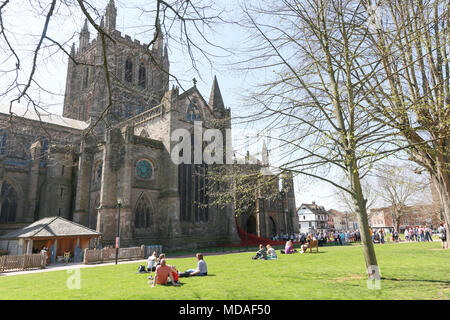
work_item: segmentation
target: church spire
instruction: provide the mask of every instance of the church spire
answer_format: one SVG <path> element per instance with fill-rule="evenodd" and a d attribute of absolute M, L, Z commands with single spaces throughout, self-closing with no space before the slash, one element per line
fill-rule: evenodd
<path fill-rule="evenodd" d="M 212 87 L 209 101 L 209 105 L 214 109 L 212 110 L 218 110 L 222 111 L 225 109 L 224 104 L 219 87 L 217 79 L 215 75 Z"/>
<path fill-rule="evenodd" d="M 110 0 L 106 8 L 106 12 L 105 16 L 106 20 L 105 23 L 105 27 L 107 31 L 114 31 L 116 28 L 117 10 L 114 0 Z"/>
<path fill-rule="evenodd" d="M 156 24 L 155 36 L 157 33 L 157 37 L 155 42 L 153 45 L 152 50 L 154 55 L 159 58 L 162 58 L 163 54 L 163 49 L 164 51 L 163 44 L 163 34 L 159 18 L 158 17 Z"/>
<path fill-rule="evenodd" d="M 266 144 L 266 143 L 265 139 L 263 142 L 262 151 L 262 164 L 266 166 L 268 166 L 269 165 L 268 152 Z"/>
<path fill-rule="evenodd" d="M 90 35 L 88 27 L 88 21 L 89 20 L 85 19 L 84 25 L 80 33 L 79 44 L 79 50 L 81 51 L 85 49 L 88 46 L 90 38 Z"/>

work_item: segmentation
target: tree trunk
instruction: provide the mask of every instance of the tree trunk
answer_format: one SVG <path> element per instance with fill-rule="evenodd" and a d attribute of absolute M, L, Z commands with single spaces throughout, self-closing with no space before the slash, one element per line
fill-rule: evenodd
<path fill-rule="evenodd" d="M 450 187 L 449 183 L 448 174 L 440 168 L 438 166 L 437 171 L 437 175 L 430 174 L 438 192 L 441 205 L 443 210 L 443 214 L 446 225 L 447 239 L 449 239 L 450 235 L 450 196 Z"/>
<path fill-rule="evenodd" d="M 374 274 L 374 269 L 378 267 L 376 256 L 372 239 L 370 235 L 368 219 L 366 204 L 363 194 L 358 171 L 351 165 L 350 168 L 351 186 L 353 193 L 353 198 L 355 202 L 356 206 L 355 207 L 357 212 L 358 222 L 360 227 L 361 239 L 363 247 L 365 261 L 368 274 L 369 278 L 373 278 Z"/>
<path fill-rule="evenodd" d="M 400 229 L 399 229 L 401 217 L 400 215 L 397 215 L 394 220 L 395 220 L 395 226 L 394 226 L 396 231 L 400 233 Z"/>

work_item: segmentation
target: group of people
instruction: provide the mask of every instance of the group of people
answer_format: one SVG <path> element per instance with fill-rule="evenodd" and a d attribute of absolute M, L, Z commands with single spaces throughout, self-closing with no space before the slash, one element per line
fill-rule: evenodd
<path fill-rule="evenodd" d="M 259 245 L 259 249 L 256 253 L 256 255 L 251 259 L 257 260 L 255 259 L 268 260 L 272 260 L 277 259 L 277 255 L 275 250 L 271 245 L 267 245 L 265 246 L 261 244 Z"/>
<path fill-rule="evenodd" d="M 379 243 L 384 244 L 385 242 L 385 233 L 383 229 L 381 228 L 377 230 L 373 231 L 370 227 L 369 230 L 370 233 L 371 239 L 374 244 L 378 242 Z"/>
<path fill-rule="evenodd" d="M 347 243 L 360 241 L 361 240 L 361 236 L 359 230 L 354 230 L 356 231 L 340 231 L 342 232 L 335 231 L 328 237 L 333 239 L 335 245 L 346 245 Z"/>
<path fill-rule="evenodd" d="M 265 260 L 270 260 L 277 259 L 277 255 L 275 249 L 269 244 L 265 246 L 260 243 L 259 250 L 255 253 L 257 254 L 251 258 L 254 260 L 258 259 Z M 311 232 L 304 240 L 300 238 L 300 248 L 301 248 L 300 252 L 303 253 L 310 247 L 313 241 L 318 240 Z M 292 254 L 298 252 L 294 247 L 293 240 L 287 240 L 285 246 L 284 250 L 280 250 L 280 254 Z"/>
<path fill-rule="evenodd" d="M 286 241 L 290 240 L 294 241 L 298 241 L 299 237 L 299 234 L 294 234 L 282 233 L 281 235 L 279 234 L 273 234 L 272 239 L 274 241 Z"/>
<path fill-rule="evenodd" d="M 352 231 L 344 230 L 342 231 L 327 232 L 325 231 L 321 232 L 317 232 L 313 231 L 308 234 L 302 233 L 297 234 L 295 233 L 290 235 L 286 233 L 281 235 L 277 234 L 272 236 L 272 241 L 280 241 L 278 240 L 300 242 L 302 245 L 305 241 L 310 233 L 314 238 L 318 240 L 319 246 L 323 246 L 328 242 L 333 242 L 337 245 L 344 245 L 350 242 L 361 241 L 360 231 L 358 230 Z"/>
<path fill-rule="evenodd" d="M 429 241 L 433 241 L 432 238 L 432 230 L 428 227 L 424 227 L 420 226 L 418 227 L 410 228 L 406 228 L 404 232 L 405 241 L 411 242 L 412 241 L 422 242 Z"/>
<path fill-rule="evenodd" d="M 168 265 L 166 261 L 166 255 L 163 253 L 161 253 L 158 258 L 156 252 L 152 252 L 154 253 L 148 258 L 147 263 L 147 270 L 151 272 L 155 272 L 154 279 L 151 275 L 147 278 L 149 279 L 148 283 L 153 285 L 150 287 L 154 287 L 157 285 L 169 285 L 180 286 L 179 279 L 180 277 L 205 276 L 208 274 L 207 265 L 203 258 L 203 254 L 199 253 L 196 254 L 196 258 L 198 262 L 196 269 L 191 269 L 184 271 L 186 272 L 179 273 L 175 265 Z"/>
<path fill-rule="evenodd" d="M 406 228 L 404 231 L 404 240 L 407 242 L 433 242 L 432 235 L 433 237 L 433 232 L 431 228 L 427 226 L 419 226 L 417 227 Z M 381 228 L 375 231 L 369 229 L 373 243 L 385 243 L 385 231 Z M 448 245 L 446 237 L 446 227 L 444 223 L 440 223 L 440 225 L 437 230 L 437 233 L 442 242 L 442 248 L 448 248 Z M 394 230 L 391 235 L 391 239 L 393 242 L 397 242 L 401 241 L 399 232 L 396 230 Z"/>

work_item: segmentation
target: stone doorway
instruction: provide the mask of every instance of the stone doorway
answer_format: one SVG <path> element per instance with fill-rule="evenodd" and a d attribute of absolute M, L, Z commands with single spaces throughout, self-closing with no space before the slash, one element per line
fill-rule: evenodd
<path fill-rule="evenodd" d="M 269 236 L 271 236 L 271 237 L 277 234 L 277 231 L 276 224 L 273 218 L 271 217 L 269 217 Z"/>
<path fill-rule="evenodd" d="M 256 219 L 254 215 L 252 215 L 247 219 L 246 223 L 246 227 L 247 233 L 255 234 L 256 236 L 257 232 L 257 226 Z"/>

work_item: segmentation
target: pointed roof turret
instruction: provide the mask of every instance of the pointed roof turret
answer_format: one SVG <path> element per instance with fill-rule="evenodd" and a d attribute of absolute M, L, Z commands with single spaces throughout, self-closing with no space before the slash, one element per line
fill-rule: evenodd
<path fill-rule="evenodd" d="M 263 165 L 267 166 L 269 165 L 268 152 L 266 144 L 266 142 L 264 139 L 262 149 L 262 161 Z"/>
<path fill-rule="evenodd" d="M 168 47 L 167 42 L 164 46 L 164 56 L 167 60 L 168 58 Z"/>
<path fill-rule="evenodd" d="M 214 109 L 212 110 L 219 110 L 223 111 L 225 109 L 223 100 L 221 94 L 216 76 L 214 76 L 214 79 L 212 87 L 209 101 L 209 105 Z"/>
<path fill-rule="evenodd" d="M 156 28 L 154 34 L 154 36 L 157 35 L 156 40 L 153 45 L 152 48 L 153 53 L 158 57 L 162 57 L 163 55 L 163 49 L 164 51 L 163 44 L 164 40 L 163 39 L 163 34 L 159 18 L 158 18 L 156 22 Z"/>
<path fill-rule="evenodd" d="M 81 32 L 84 33 L 89 33 L 88 24 L 88 19 L 86 18 Z"/>
<path fill-rule="evenodd" d="M 80 51 L 84 50 L 89 44 L 90 35 L 88 27 L 88 21 L 86 18 L 82 29 L 80 33 L 79 43 L 79 47 Z"/>
<path fill-rule="evenodd" d="M 116 28 L 117 10 L 114 0 L 110 0 L 106 8 L 105 20 L 105 26 L 106 30 L 110 31 L 114 31 Z"/>

